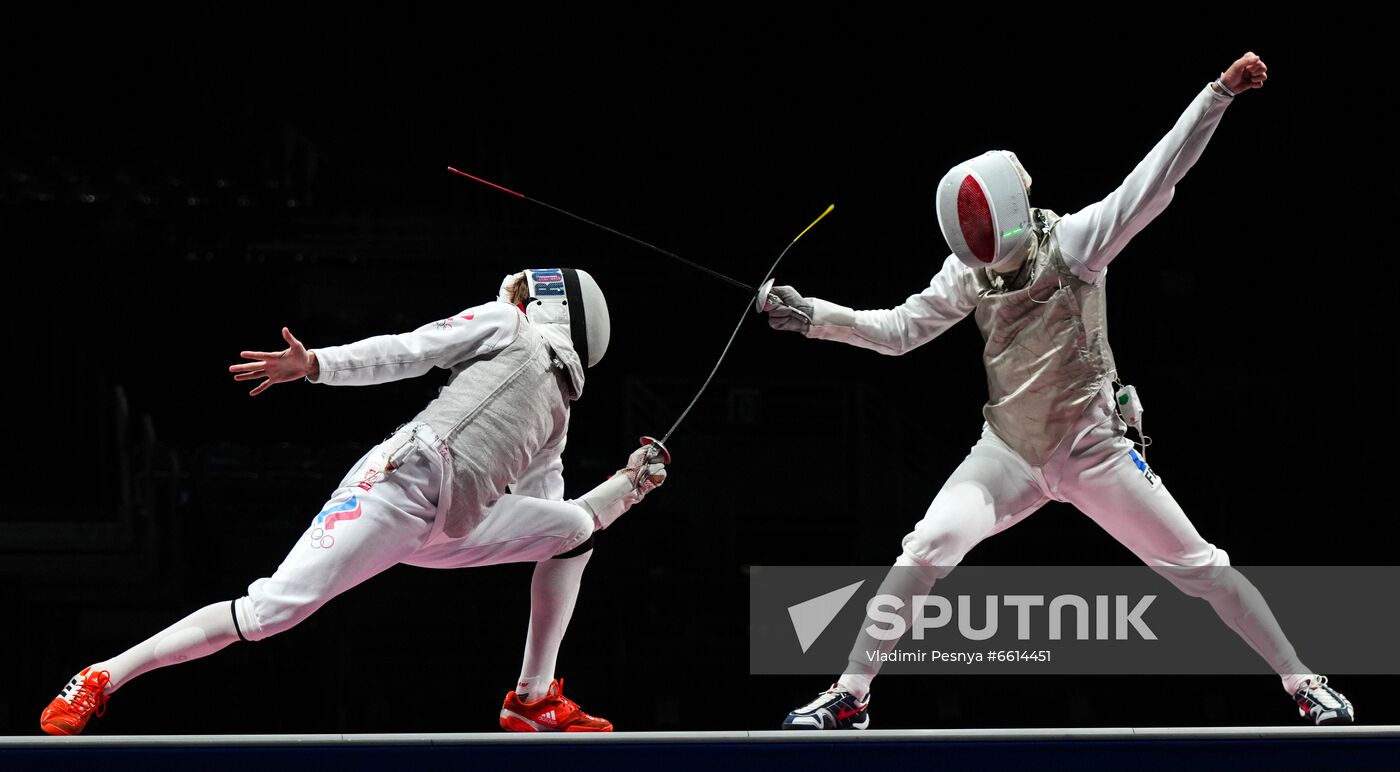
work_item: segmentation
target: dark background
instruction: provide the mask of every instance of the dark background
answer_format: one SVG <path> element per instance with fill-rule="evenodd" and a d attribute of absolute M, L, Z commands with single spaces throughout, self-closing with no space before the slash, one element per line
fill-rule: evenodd
<path fill-rule="evenodd" d="M 446 374 L 364 390 L 284 385 L 253 401 L 225 372 L 242 348 L 279 348 L 282 324 L 313 347 L 411 328 L 492 298 L 502 274 L 538 264 L 588 267 L 611 298 L 613 343 L 574 411 L 567 461 L 570 496 L 585 491 L 619 465 L 641 433 L 662 434 L 706 375 L 746 300 L 737 289 L 615 237 L 446 173 L 451 163 L 751 282 L 828 202 L 838 208 L 786 258 L 779 281 L 857 307 L 890 307 L 924 286 L 947 252 L 932 213 L 933 186 L 951 164 L 992 147 L 1013 148 L 1035 177 L 1035 204 L 1069 213 L 1107 194 L 1169 127 L 1201 87 L 1247 49 L 1263 55 L 1273 79 L 1236 103 L 1173 203 L 1113 264 L 1109 315 L 1120 372 L 1144 397 L 1154 465 L 1202 532 L 1244 566 L 1394 563 L 1395 302 L 1395 169 L 1381 52 L 1302 22 L 1282 31 L 1159 23 L 1078 36 L 1048 21 L 939 27 L 911 17 L 824 18 L 801 30 L 748 12 L 561 19 L 540 8 L 508 22 L 401 7 L 366 12 L 328 3 L 170 10 L 139 3 L 15 16 L 7 33 L 0 126 L 0 241 L 7 253 L 6 504 L 0 517 L 0 599 L 4 608 L 0 733 L 34 734 L 37 714 L 71 673 L 270 573 L 351 462 L 430 399 Z M 884 563 L 979 433 L 986 390 L 971 322 L 901 359 L 775 332 L 751 318 L 709 391 L 669 444 L 676 458 L 668 485 L 600 537 L 559 666 L 571 697 L 625 729 L 770 729 L 827 681 L 747 675 L 747 565 Z M 290 633 L 146 676 L 122 691 L 90 733 L 488 731 L 517 672 L 527 618 L 529 565 L 451 572 L 399 567 L 350 592 Z M 1271 676 L 1219 678 L 890 677 L 877 683 L 876 727 L 1276 724 L 1296 717 Z M 1132 557 L 1068 505 L 1053 505 L 968 556 L 973 564 L 1123 564 Z M 1366 722 L 1400 722 L 1392 677 L 1333 674 Z"/>

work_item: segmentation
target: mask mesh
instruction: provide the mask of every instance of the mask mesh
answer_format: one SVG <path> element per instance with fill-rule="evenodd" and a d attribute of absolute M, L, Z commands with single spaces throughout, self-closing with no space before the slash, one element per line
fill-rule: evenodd
<path fill-rule="evenodd" d="M 990 207 L 981 187 L 972 176 L 967 175 L 959 188 L 957 199 L 957 211 L 960 229 L 969 249 L 976 258 L 986 263 L 991 263 L 995 258 L 996 241 Z"/>

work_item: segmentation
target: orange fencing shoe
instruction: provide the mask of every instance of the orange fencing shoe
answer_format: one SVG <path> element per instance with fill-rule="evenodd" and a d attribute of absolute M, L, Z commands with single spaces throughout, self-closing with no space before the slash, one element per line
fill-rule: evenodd
<path fill-rule="evenodd" d="M 516 691 L 507 692 L 500 715 L 500 724 L 506 731 L 525 732 L 609 732 L 614 730 L 611 722 L 588 714 L 562 694 L 563 680 L 552 680 L 546 696 L 534 702 L 523 702 Z"/>
<path fill-rule="evenodd" d="M 43 731 L 51 735 L 76 735 L 82 732 L 89 720 L 95 714 L 100 717 L 104 712 L 107 699 L 106 688 L 111 678 L 107 670 L 93 672 L 90 666 L 74 676 L 61 692 L 42 712 L 40 726 Z"/>

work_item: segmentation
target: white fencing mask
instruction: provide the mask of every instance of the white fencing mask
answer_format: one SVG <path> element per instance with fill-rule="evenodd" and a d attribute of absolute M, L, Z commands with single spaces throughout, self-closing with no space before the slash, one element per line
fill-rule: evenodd
<path fill-rule="evenodd" d="M 954 255 L 971 267 L 1005 271 L 1026 256 L 1033 238 L 1033 225 L 1028 196 L 1031 179 L 1012 152 L 1006 151 L 989 151 L 952 168 L 940 181 L 936 196 L 936 209 L 940 228 Z"/>
<path fill-rule="evenodd" d="M 585 367 L 591 367 L 604 357 L 610 338 L 610 319 L 605 297 L 595 280 L 585 270 L 562 268 L 528 269 L 524 272 L 527 281 L 529 297 L 525 305 L 526 315 L 532 322 L 542 324 L 560 324 L 568 327 L 574 348 Z"/>

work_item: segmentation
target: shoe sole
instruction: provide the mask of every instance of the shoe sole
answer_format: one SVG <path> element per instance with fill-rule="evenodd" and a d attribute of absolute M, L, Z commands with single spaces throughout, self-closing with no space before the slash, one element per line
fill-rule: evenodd
<path fill-rule="evenodd" d="M 861 722 L 852 724 L 848 726 L 831 729 L 825 726 L 813 726 L 806 724 L 784 722 L 781 728 L 785 730 L 810 731 L 831 731 L 854 730 L 864 730 L 868 728 L 870 723 L 870 718 L 868 713 Z"/>
<path fill-rule="evenodd" d="M 573 726 L 561 728 L 545 726 L 506 709 L 503 709 L 500 716 L 500 725 L 505 731 L 530 733 L 557 732 L 588 732 L 593 733 L 614 731 L 611 726 L 603 729 L 596 729 Z"/>
<path fill-rule="evenodd" d="M 76 736 L 81 733 L 81 728 L 75 730 L 72 728 L 50 723 L 41 723 L 40 727 L 42 731 L 49 735 L 56 736 Z"/>

